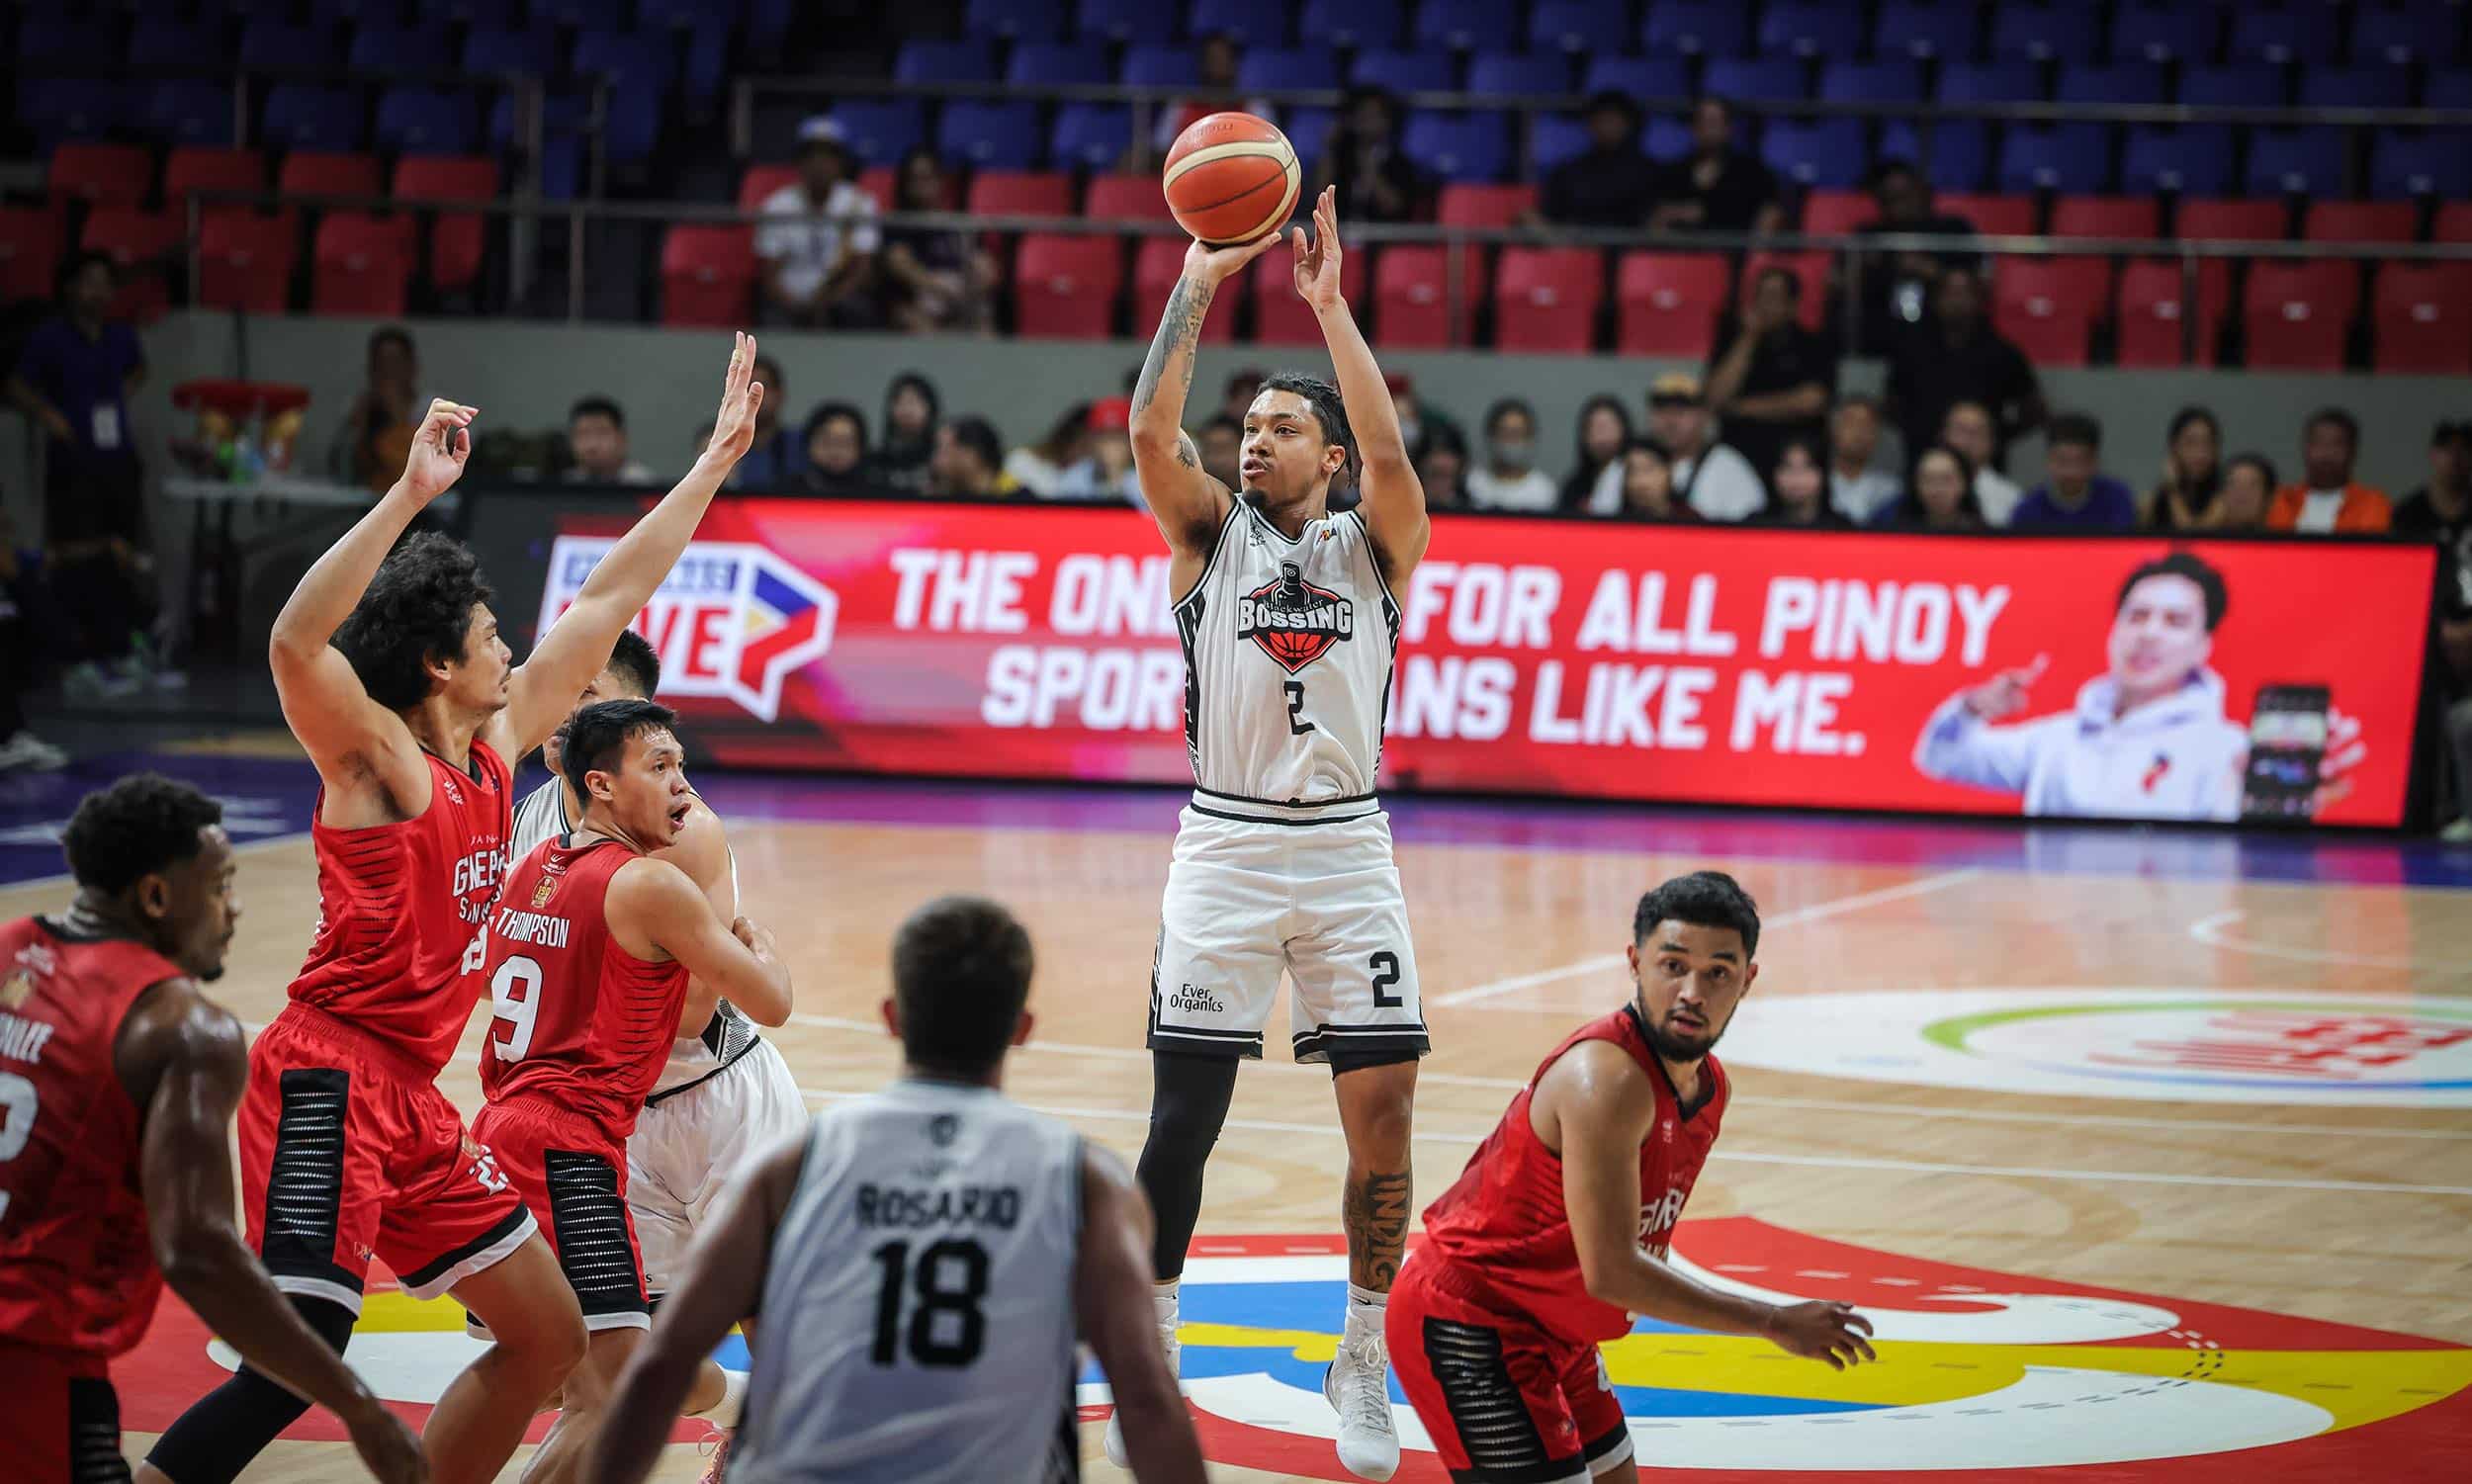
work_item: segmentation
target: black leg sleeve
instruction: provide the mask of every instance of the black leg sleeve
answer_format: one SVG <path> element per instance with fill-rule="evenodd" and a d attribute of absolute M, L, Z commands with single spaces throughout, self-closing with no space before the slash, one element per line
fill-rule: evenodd
<path fill-rule="evenodd" d="M 281 1433 L 309 1410 L 309 1403 L 244 1363 L 231 1378 L 193 1405 L 159 1437 L 146 1461 L 176 1484 L 230 1484 Z M 356 1320 L 351 1310 L 330 1300 L 293 1295 L 290 1300 L 310 1327 L 339 1353 L 344 1352 Z"/>
<path fill-rule="evenodd" d="M 1138 1180 L 1152 1206 L 1155 1218 L 1154 1272 L 1161 1281 L 1180 1276 L 1199 1212 L 1205 1164 L 1227 1117 L 1240 1061 L 1239 1057 L 1154 1050 L 1154 1100 L 1147 1139 L 1136 1170 Z"/>

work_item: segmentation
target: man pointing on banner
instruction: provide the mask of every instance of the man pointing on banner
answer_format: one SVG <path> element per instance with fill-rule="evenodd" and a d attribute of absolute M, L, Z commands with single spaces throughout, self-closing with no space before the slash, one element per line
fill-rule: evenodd
<path fill-rule="evenodd" d="M 2081 685 L 2072 710 L 2011 725 L 1995 725 L 2026 710 L 2049 661 L 2043 655 L 1948 698 L 1927 721 L 1914 750 L 1915 767 L 1934 779 L 2022 795 L 2025 815 L 2233 821 L 2241 817 L 2250 742 L 2245 728 L 2225 715 L 2225 681 L 2207 662 L 2229 600 L 2222 574 L 2193 554 L 2175 553 L 2135 567 L 2120 588 L 2107 644 L 2108 670 Z M 2332 785 L 2360 760 L 2357 721 L 2331 712 L 2322 772 Z"/>

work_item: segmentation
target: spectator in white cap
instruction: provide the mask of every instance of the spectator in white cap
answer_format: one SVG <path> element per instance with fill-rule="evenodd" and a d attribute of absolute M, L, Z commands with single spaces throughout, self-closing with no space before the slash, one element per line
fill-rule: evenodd
<path fill-rule="evenodd" d="M 1739 452 L 1718 440 L 1699 378 L 1677 371 L 1656 377 L 1647 394 L 1649 433 L 1670 454 L 1674 492 L 1700 516 L 1713 521 L 1739 522 L 1759 512 L 1767 503 L 1766 483 Z M 1623 463 L 1616 460 L 1601 474 L 1588 505 L 1592 514 L 1610 515 L 1624 510 Z"/>
<path fill-rule="evenodd" d="M 807 327 L 861 328 L 880 325 L 884 314 L 875 295 L 875 255 L 880 245 L 877 203 L 848 178 L 852 161 L 841 128 L 829 117 L 810 117 L 799 129 L 799 181 L 780 188 L 762 201 L 754 250 L 762 265 L 762 321 Z"/>

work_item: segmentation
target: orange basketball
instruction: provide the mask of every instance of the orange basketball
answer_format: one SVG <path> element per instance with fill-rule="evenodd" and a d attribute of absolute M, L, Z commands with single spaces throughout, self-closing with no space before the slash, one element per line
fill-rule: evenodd
<path fill-rule="evenodd" d="M 1201 118 L 1181 132 L 1167 155 L 1163 181 L 1166 198 L 1175 218 L 1190 234 L 1213 246 L 1252 241 L 1285 223 L 1299 194 L 1302 176 L 1292 145 L 1279 129 L 1264 119 L 1240 112 L 1220 112 Z"/>

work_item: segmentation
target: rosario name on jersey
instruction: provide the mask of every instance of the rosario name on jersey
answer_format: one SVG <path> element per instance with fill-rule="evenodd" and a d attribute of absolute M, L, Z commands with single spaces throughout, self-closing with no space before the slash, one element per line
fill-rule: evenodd
<path fill-rule="evenodd" d="M 1314 802 L 1370 797 L 1374 790 L 1400 625 L 1400 613 L 1381 575 L 1363 515 L 1353 510 L 1312 520 L 1292 542 L 1242 496 L 1236 499 L 1200 577 L 1175 609 L 1188 669 L 1184 727 L 1196 784 L 1209 794 L 1274 803 Z"/>

